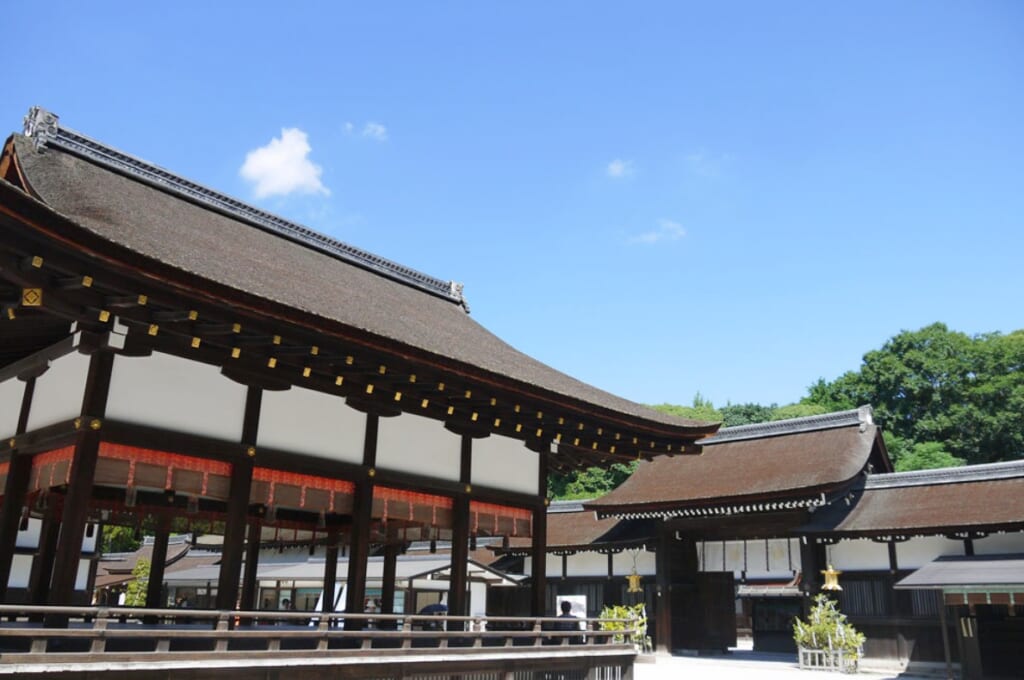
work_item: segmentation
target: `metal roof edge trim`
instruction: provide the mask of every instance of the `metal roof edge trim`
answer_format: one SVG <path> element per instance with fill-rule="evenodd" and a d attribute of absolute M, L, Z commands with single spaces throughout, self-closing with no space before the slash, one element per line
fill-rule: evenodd
<path fill-rule="evenodd" d="M 404 284 L 409 285 L 462 306 L 469 313 L 461 284 L 439 279 L 337 240 L 182 177 L 160 167 L 104 144 L 72 129 L 60 126 L 58 116 L 40 107 L 32 107 L 24 118 L 24 133 L 39 150 L 53 146 L 113 171 L 241 221 L 263 230 Z"/>
<path fill-rule="evenodd" d="M 866 404 L 856 409 L 819 415 L 724 428 L 711 437 L 697 441 L 699 445 L 706 446 L 729 442 L 794 434 L 866 424 L 873 424 L 872 407 Z"/>

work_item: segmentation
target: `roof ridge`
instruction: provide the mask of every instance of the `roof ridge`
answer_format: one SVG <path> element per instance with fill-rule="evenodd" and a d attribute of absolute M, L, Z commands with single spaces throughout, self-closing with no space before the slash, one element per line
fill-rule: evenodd
<path fill-rule="evenodd" d="M 1024 477 L 1024 460 L 1020 460 L 946 468 L 877 474 L 867 476 L 865 489 L 897 488 L 915 486 L 997 480 Z"/>
<path fill-rule="evenodd" d="M 873 424 L 873 411 L 871 405 L 865 405 L 855 409 L 831 413 L 723 428 L 714 435 L 697 442 L 701 446 L 741 440 L 762 438 L 865 424 Z"/>
<path fill-rule="evenodd" d="M 37 150 L 53 146 L 111 170 L 226 215 L 232 218 L 407 285 L 415 287 L 460 305 L 468 312 L 468 305 L 464 297 L 462 284 L 439 279 L 350 245 L 236 199 L 119 150 L 59 124 L 59 116 L 37 106 L 31 107 L 24 119 L 24 135 L 32 140 Z"/>

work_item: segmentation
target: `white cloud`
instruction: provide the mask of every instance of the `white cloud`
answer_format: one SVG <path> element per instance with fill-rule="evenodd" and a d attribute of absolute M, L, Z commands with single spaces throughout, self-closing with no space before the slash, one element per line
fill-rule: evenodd
<path fill-rule="evenodd" d="M 354 130 L 354 125 L 351 121 L 346 121 L 344 124 L 344 130 L 346 134 L 352 134 Z"/>
<path fill-rule="evenodd" d="M 667 219 L 660 219 L 657 223 L 657 228 L 653 230 L 636 235 L 629 239 L 631 243 L 652 244 L 667 241 L 674 241 L 683 238 L 686 234 L 685 228 L 679 223 L 675 221 Z"/>
<path fill-rule="evenodd" d="M 692 173 L 704 177 L 713 178 L 721 176 L 731 162 L 733 158 L 731 154 L 709 154 L 703 151 L 699 151 L 686 156 L 686 161 Z"/>
<path fill-rule="evenodd" d="M 377 141 L 383 142 L 388 140 L 387 128 L 383 125 L 379 123 L 371 121 L 366 123 L 361 133 L 363 137 L 367 137 Z"/>
<path fill-rule="evenodd" d="M 616 159 L 607 164 L 606 173 L 609 177 L 616 178 L 622 178 L 630 176 L 634 174 L 635 170 L 633 162 L 629 160 Z"/>
<path fill-rule="evenodd" d="M 279 138 L 273 138 L 267 145 L 248 152 L 240 173 L 244 179 L 254 184 L 254 194 L 258 198 L 296 193 L 329 195 L 329 191 L 321 182 L 322 168 L 309 160 L 308 156 L 311 150 L 306 133 L 296 128 L 284 128 Z"/>

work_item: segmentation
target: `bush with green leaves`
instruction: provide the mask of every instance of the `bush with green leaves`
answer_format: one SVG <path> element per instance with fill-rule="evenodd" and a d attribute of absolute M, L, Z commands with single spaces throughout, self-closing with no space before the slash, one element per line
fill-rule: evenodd
<path fill-rule="evenodd" d="M 640 651 L 647 651 L 651 649 L 651 641 L 647 634 L 647 617 L 644 603 L 639 603 L 633 606 L 621 605 L 606 606 L 602 609 L 600 627 L 604 631 L 623 631 L 613 636 L 613 641 L 620 644 L 627 641 L 626 631 L 632 630 L 632 634 L 627 639 Z"/>
<path fill-rule="evenodd" d="M 798 647 L 806 649 L 823 650 L 840 650 L 853 660 L 859 659 L 866 637 L 849 623 L 846 615 L 839 611 L 837 603 L 825 594 L 815 596 L 814 605 L 806 621 L 795 620 L 793 629 L 794 639 Z"/>

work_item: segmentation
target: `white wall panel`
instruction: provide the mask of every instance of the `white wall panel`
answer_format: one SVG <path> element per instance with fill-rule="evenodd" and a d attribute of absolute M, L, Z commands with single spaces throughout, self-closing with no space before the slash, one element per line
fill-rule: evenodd
<path fill-rule="evenodd" d="M 358 464 L 362 463 L 366 424 L 366 415 L 346 405 L 343 398 L 303 388 L 294 387 L 288 391 L 264 391 L 261 407 L 258 445 L 302 453 L 318 457 Z"/>
<path fill-rule="evenodd" d="M 929 537 L 916 537 L 904 542 L 896 543 L 897 563 L 899 569 L 916 569 L 929 563 L 940 556 L 951 555 L 964 555 L 964 545 L 962 540 L 951 540 L 941 536 L 931 536 Z"/>
<path fill-rule="evenodd" d="M 765 539 L 752 539 L 747 541 L 744 552 L 744 541 L 726 541 L 724 546 L 725 560 L 723 566 L 723 541 L 712 541 L 697 544 L 698 561 L 703 571 L 715 572 L 732 571 L 739 580 L 745 570 L 747 579 L 789 578 L 793 571 L 801 570 L 799 543 L 798 539 L 768 539 L 767 546 Z"/>
<path fill-rule="evenodd" d="M 28 423 L 29 432 L 58 422 L 72 419 L 80 416 L 90 361 L 90 357 L 76 351 L 52 361 L 49 369 L 37 378 Z"/>
<path fill-rule="evenodd" d="M 107 418 L 237 442 L 241 435 L 246 393 L 246 387 L 223 376 L 216 367 L 166 354 L 156 352 L 147 357 L 115 356 L 107 407 Z"/>
<path fill-rule="evenodd" d="M 1001 534 L 994 534 L 982 539 L 974 540 L 975 554 L 984 555 L 1014 553 L 1024 553 L 1024 532 L 1010 532 Z"/>
<path fill-rule="evenodd" d="M 504 490 L 520 492 L 537 496 L 540 492 L 538 485 L 539 473 L 539 455 L 525 447 L 524 442 L 499 435 L 492 435 L 485 438 L 473 440 L 472 483 Z"/>
<path fill-rule="evenodd" d="M 8 583 L 8 587 L 13 588 L 27 588 L 29 583 L 32 563 L 33 559 L 31 555 L 19 554 L 15 554 L 13 558 L 10 577 Z"/>
<path fill-rule="evenodd" d="M 32 518 L 30 517 L 26 528 L 18 531 L 16 539 L 16 547 L 23 548 L 33 549 L 38 547 L 39 543 L 42 523 L 42 519 Z"/>
<path fill-rule="evenodd" d="M 16 434 L 18 417 L 19 416 L 26 383 L 16 378 L 12 378 L 0 383 L 0 439 L 6 439 Z"/>
<path fill-rule="evenodd" d="M 391 418 L 382 418 L 379 425 L 377 457 L 377 467 L 428 476 L 451 481 L 459 481 L 461 454 L 461 438 L 445 429 L 441 422 L 409 414 L 404 414 Z"/>
<path fill-rule="evenodd" d="M 83 590 L 86 588 L 88 581 L 88 576 L 90 568 L 90 559 L 80 559 L 74 589 L 77 590 Z"/>
<path fill-rule="evenodd" d="M 879 543 L 866 539 L 858 539 L 854 540 L 844 540 L 835 545 L 826 547 L 827 558 L 835 569 L 844 571 L 865 570 L 871 571 L 880 570 L 888 570 L 889 566 L 888 549 L 886 543 Z"/>

